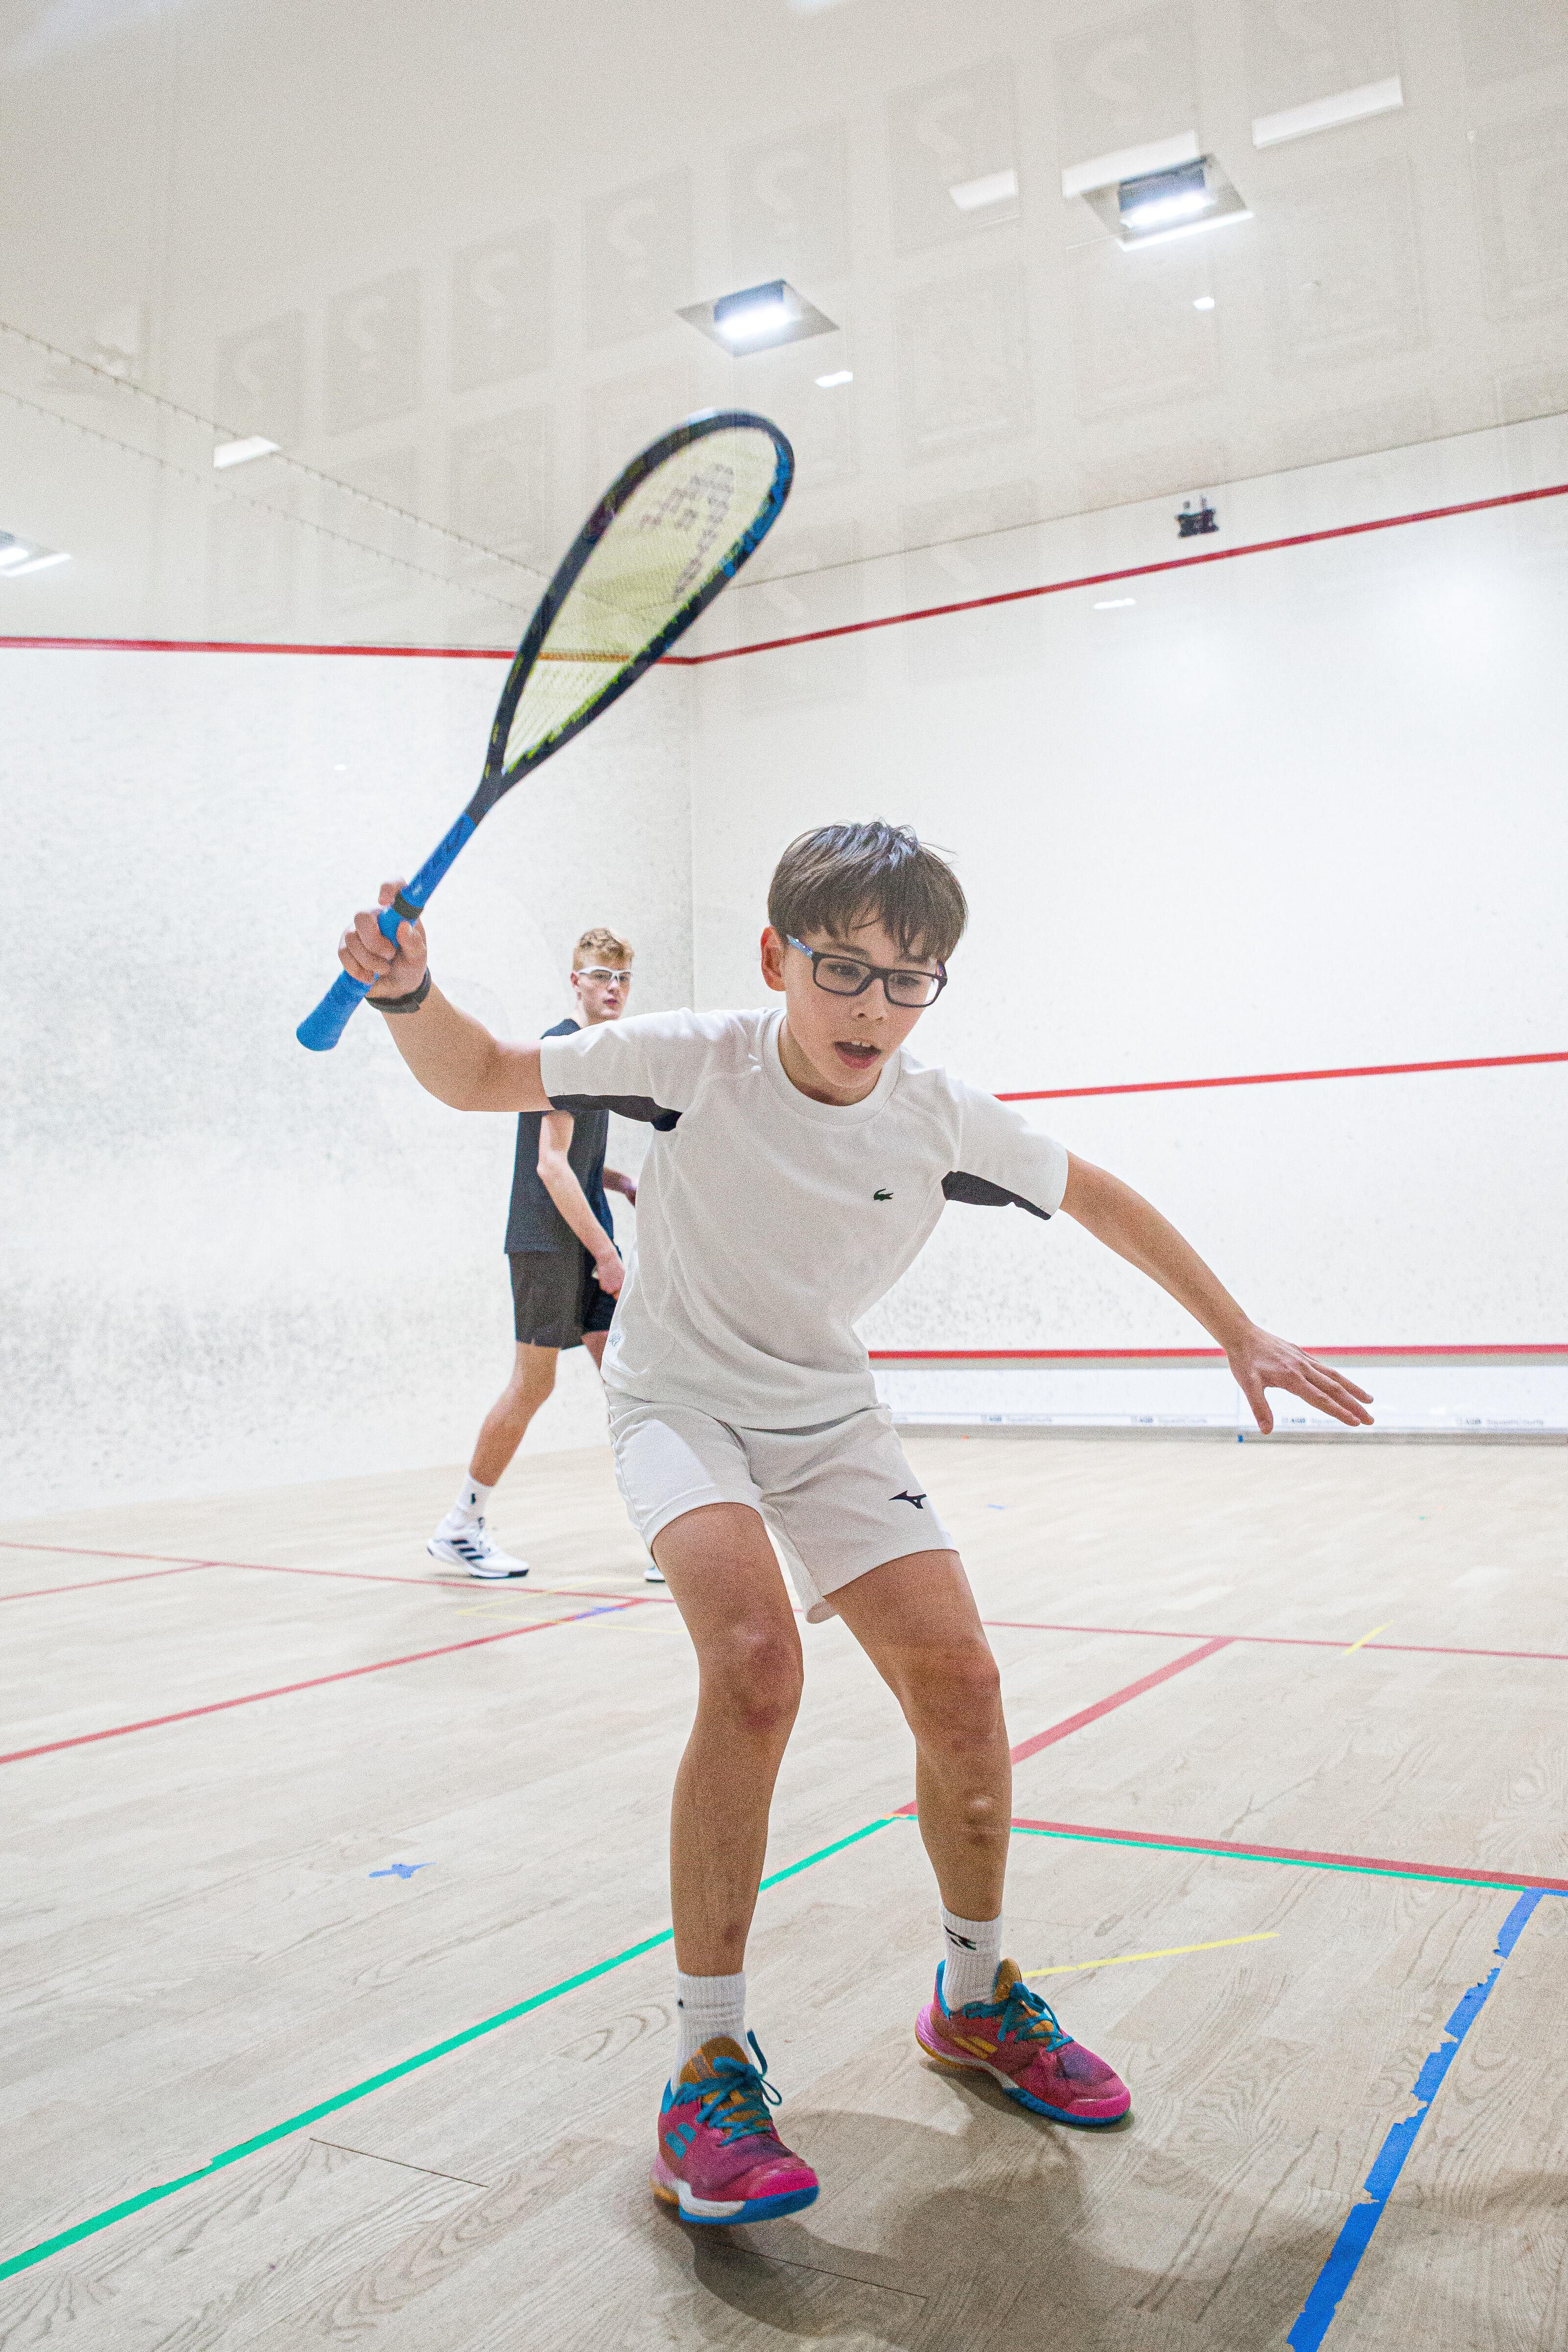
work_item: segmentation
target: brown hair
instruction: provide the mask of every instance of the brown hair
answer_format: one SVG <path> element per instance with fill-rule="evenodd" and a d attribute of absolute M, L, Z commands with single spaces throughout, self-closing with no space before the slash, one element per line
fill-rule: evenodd
<path fill-rule="evenodd" d="M 627 966 L 633 960 L 635 951 L 626 940 L 603 926 L 586 929 L 577 940 L 573 954 L 573 971 L 600 961 Z"/>
<path fill-rule="evenodd" d="M 944 963 L 963 933 L 969 911 L 962 887 L 945 858 L 921 843 L 911 829 L 875 821 L 822 826 L 801 835 L 786 848 L 774 872 L 768 894 L 768 921 L 781 938 L 821 931 L 847 943 L 853 929 L 868 919 L 877 919 L 896 941 L 900 955 Z"/>

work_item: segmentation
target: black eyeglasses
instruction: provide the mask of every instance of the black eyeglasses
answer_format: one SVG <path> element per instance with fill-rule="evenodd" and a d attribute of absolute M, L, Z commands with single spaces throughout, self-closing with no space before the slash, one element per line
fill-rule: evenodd
<path fill-rule="evenodd" d="M 815 984 L 828 993 L 853 998 L 865 992 L 874 980 L 881 980 L 888 1003 L 900 1009 L 921 1009 L 933 1003 L 948 982 L 944 965 L 939 965 L 935 972 L 877 966 L 833 950 L 814 950 L 800 940 L 789 935 L 786 942 L 811 959 Z"/>

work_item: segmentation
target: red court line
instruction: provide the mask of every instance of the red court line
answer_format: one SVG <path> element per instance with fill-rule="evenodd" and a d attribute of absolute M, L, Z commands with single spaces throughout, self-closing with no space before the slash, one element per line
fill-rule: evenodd
<path fill-rule="evenodd" d="M 1186 1655 L 1167 1664 L 1013 1748 L 1010 1752 L 1013 1763 L 1023 1761 L 1064 1738 L 1227 1647 L 1228 1637 L 1212 1637 Z M 913 1815 L 917 1810 L 916 1800 L 896 1809 L 896 1815 Z"/>
<path fill-rule="evenodd" d="M 1223 1349 L 1185 1348 L 1106 1348 L 1054 1349 L 994 1348 L 956 1349 L 893 1349 L 868 1350 L 869 1360 L 890 1362 L 958 1361 L 1131 1362 L 1226 1360 Z M 1311 1342 L 1307 1349 L 1309 1354 L 1342 1360 L 1375 1360 L 1399 1358 L 1481 1359 L 1502 1356 L 1549 1357 L 1568 1356 L 1568 1342 L 1337 1345 Z"/>
<path fill-rule="evenodd" d="M 177 1565 L 165 1572 L 178 1572 L 179 1569 L 222 1568 L 268 1573 L 282 1573 L 353 1580 L 392 1581 L 428 1591 L 486 1591 L 483 1580 L 426 1576 L 401 1576 L 381 1572 L 355 1571 L 275 1563 L 243 1562 L 219 1559 L 198 1559 L 99 1549 L 95 1548 L 22 1543 L 0 1539 L 0 1549 L 16 1549 L 88 1557 L 173 1559 Z M 599 1592 L 584 1588 L 549 1588 L 521 1583 L 506 1588 L 525 1594 L 530 1591 L 554 1597 L 618 1600 L 626 1596 L 612 1592 Z M 132 1580 L 135 1578 L 109 1578 L 70 1586 L 39 1589 L 40 1593 L 90 1589 L 95 1585 Z M 38 1596 L 28 1594 L 0 1594 L 0 1600 Z M 655 1597 L 639 1594 L 638 1601 Z"/>
<path fill-rule="evenodd" d="M 618 1599 L 610 1608 L 599 1607 L 468 1639 L 395 1658 L 373 1663 L 256 1693 L 208 1704 L 0 1755 L 0 1765 L 223 1711 L 506 1640 L 642 1604 L 641 1595 Z"/>
<path fill-rule="evenodd" d="M 1101 1842 L 1143 1845 L 1213 1855 L 1315 1864 L 1415 1877 L 1441 1877 L 1489 1887 L 1533 1888 L 1568 1895 L 1568 1880 L 1521 1872 L 1486 1872 L 1461 1865 L 1422 1864 L 1363 1855 L 1230 1841 L 1198 1839 L 1158 1832 L 1142 1832 L 1015 1817 L 1012 1827 Z"/>
<path fill-rule="evenodd" d="M 1568 1663 L 1568 1653 L 1545 1653 L 1528 1650 L 1508 1650 L 1454 1645 L 1366 1641 L 1358 1645 L 1363 1649 L 1410 1654 Z M 1196 1628 L 1175 1632 L 1142 1628 L 1069 1625 L 1027 1621 L 984 1621 L 987 1626 L 1017 1630 L 1039 1630 L 1093 1635 L 1100 1634 L 1184 1641 L 1199 1638 Z M 1214 1638 L 1237 1645 L 1312 1646 L 1342 1651 L 1348 1646 L 1342 1639 L 1331 1637 L 1298 1637 L 1234 1634 Z"/>
<path fill-rule="evenodd" d="M 0 635 L 0 649 L 124 650 L 142 652 L 279 655 L 511 661 L 514 649 L 405 646 L 182 640 L 146 638 Z"/>
<path fill-rule="evenodd" d="M 1211 551 L 1196 556 L 1179 557 L 937 605 L 680 657 L 690 667 L 752 654 L 851 635 L 919 621 L 1022 602 L 1093 586 L 1184 570 L 1269 551 L 1287 550 L 1568 495 L 1568 482 L 1528 491 L 1517 492 Z"/>
<path fill-rule="evenodd" d="M 1231 547 L 999 593 L 694 655 L 662 656 L 667 665 L 691 667 L 1058 594 L 1092 586 L 1171 572 L 1261 553 L 1291 549 L 1567 496 L 1568 482 Z M 84 649 L 289 655 L 359 657 L 510 660 L 510 651 L 496 648 L 10 635 L 0 637 L 0 649 Z"/>
<path fill-rule="evenodd" d="M 183 1573 L 223 1564 L 205 1560 L 192 1560 L 169 1567 L 133 1572 L 120 1576 L 83 1580 L 53 1588 L 37 1588 L 21 1591 L 0 1593 L 0 1602 L 35 1597 L 52 1597 L 58 1593 L 64 1593 Z"/>
<path fill-rule="evenodd" d="M 1000 1094 L 995 1098 L 1004 1101 L 1046 1100 L 1313 1081 L 1381 1076 L 1516 1066 L 1568 1062 L 1568 1052 L 1544 1052 L 1528 1054 L 1321 1068 L 1023 1091 Z"/>

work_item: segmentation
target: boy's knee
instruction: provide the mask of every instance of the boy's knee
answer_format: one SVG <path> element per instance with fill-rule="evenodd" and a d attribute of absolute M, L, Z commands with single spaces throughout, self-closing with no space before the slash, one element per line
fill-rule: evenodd
<path fill-rule="evenodd" d="M 803 1665 L 798 1643 L 792 1632 L 767 1624 L 742 1625 L 730 1629 L 717 1651 L 703 1659 L 703 1675 L 746 1729 L 757 1733 L 789 1729 L 797 1712 L 803 1684 Z"/>
<path fill-rule="evenodd" d="M 927 1664 L 904 1695 L 905 1713 L 921 1744 L 945 1749 L 963 1749 L 989 1744 L 1001 1722 L 1000 1675 L 994 1656 L 983 1642 L 939 1654 Z"/>

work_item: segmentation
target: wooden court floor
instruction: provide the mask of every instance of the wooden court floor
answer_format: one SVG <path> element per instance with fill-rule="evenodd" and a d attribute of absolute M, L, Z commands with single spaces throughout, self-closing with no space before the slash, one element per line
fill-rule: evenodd
<path fill-rule="evenodd" d="M 453 1483 L 447 1471 L 83 1514 L 0 1529 L 4 1945 L 0 2346 L 463 2352 L 820 2346 L 922 2352 L 1545 2352 L 1568 2344 L 1568 1448 L 1218 1444 L 924 1437 L 910 1451 L 963 1548 L 1004 1670 L 1017 1761 L 1006 1948 L 1134 2090 L 1131 2126 L 1100 2137 L 1060 2130 L 924 2063 L 910 2031 L 935 1960 L 932 1890 L 912 1822 L 910 1748 L 890 1701 L 839 1625 L 805 1629 L 808 1696 L 781 1783 L 750 1966 L 752 2020 L 824 2194 L 804 2216 L 742 2232 L 689 2229 L 647 2193 L 652 2116 L 674 2047 L 664 1870 L 666 1795 L 695 1680 L 677 1611 L 647 1587 L 602 1452 L 524 1458 L 503 1488 L 497 1531 L 535 1563 L 528 1587 L 490 1592 L 438 1570 L 422 1547 Z"/>

